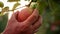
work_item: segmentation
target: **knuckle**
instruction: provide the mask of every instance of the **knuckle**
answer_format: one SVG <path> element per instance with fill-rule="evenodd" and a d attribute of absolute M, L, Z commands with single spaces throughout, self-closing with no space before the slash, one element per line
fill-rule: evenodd
<path fill-rule="evenodd" d="M 37 18 L 37 15 L 33 15 L 33 18 Z"/>

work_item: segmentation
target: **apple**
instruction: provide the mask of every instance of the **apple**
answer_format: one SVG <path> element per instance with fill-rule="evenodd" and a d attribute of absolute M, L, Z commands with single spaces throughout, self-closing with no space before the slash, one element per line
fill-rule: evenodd
<path fill-rule="evenodd" d="M 33 12 L 31 8 L 27 7 L 25 8 L 20 11 L 19 10 L 18 17 L 18 21 L 21 22 L 27 19 L 32 13 Z"/>

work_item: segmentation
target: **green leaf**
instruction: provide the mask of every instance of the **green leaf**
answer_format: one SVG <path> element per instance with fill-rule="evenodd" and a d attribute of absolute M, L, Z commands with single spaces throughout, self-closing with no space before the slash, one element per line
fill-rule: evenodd
<path fill-rule="evenodd" d="M 9 8 L 8 6 L 7 6 L 3 8 L 1 12 L 3 15 L 4 12 L 8 12 Z"/>
<path fill-rule="evenodd" d="M 2 2 L 0 2 L 0 7 L 3 8 L 4 7 L 4 3 Z"/>
<path fill-rule="evenodd" d="M 8 14 L 4 14 L 6 15 L 0 16 L 0 33 L 3 32 L 7 24 L 8 18 Z"/>
<path fill-rule="evenodd" d="M 16 2 L 21 0 L 8 0 L 8 2 Z"/>
<path fill-rule="evenodd" d="M 30 8 L 35 9 L 37 5 L 37 3 L 36 2 L 32 2 L 30 6 Z"/>
<path fill-rule="evenodd" d="M 15 3 L 12 9 L 13 10 L 15 10 L 17 6 L 21 5 L 19 4 L 21 3 Z"/>

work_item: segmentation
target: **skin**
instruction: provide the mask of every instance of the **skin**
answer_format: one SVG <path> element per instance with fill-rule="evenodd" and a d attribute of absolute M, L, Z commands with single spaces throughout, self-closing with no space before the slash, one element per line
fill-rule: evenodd
<path fill-rule="evenodd" d="M 16 18 L 16 17 L 18 14 L 18 12 L 13 13 L 13 14 L 10 20 L 9 20 L 5 29 L 2 33 L 3 34 L 34 34 L 41 25 L 42 21 L 42 19 L 40 15 L 39 17 L 39 13 L 37 9 L 35 9 L 31 16 L 29 16 L 26 20 L 22 22 L 18 22 Z"/>

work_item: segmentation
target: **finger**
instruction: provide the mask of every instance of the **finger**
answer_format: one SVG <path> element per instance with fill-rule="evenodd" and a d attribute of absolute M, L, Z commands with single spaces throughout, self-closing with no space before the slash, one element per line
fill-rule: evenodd
<path fill-rule="evenodd" d="M 33 33 L 36 34 L 38 33 Z"/>
<path fill-rule="evenodd" d="M 17 20 L 18 11 L 14 13 L 13 13 L 11 17 L 8 21 L 11 22 L 16 22 Z"/>
<path fill-rule="evenodd" d="M 37 19 L 39 15 L 39 13 L 37 9 L 35 9 L 31 16 L 28 17 L 24 22 L 25 25 L 28 25 L 26 24 L 30 25 L 34 23 Z"/>
<path fill-rule="evenodd" d="M 42 17 L 40 15 L 39 17 L 35 24 L 33 25 L 32 26 L 32 27 L 34 31 L 40 27 L 42 23 Z"/>
<path fill-rule="evenodd" d="M 38 29 L 33 32 L 35 33 L 39 31 L 39 30 Z"/>

